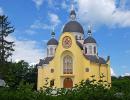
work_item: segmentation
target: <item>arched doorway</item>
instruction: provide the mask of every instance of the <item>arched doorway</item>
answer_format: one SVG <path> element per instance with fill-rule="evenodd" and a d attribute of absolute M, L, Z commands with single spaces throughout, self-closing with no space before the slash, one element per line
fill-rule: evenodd
<path fill-rule="evenodd" d="M 72 88 L 73 86 L 73 82 L 71 78 L 65 78 L 63 82 L 63 87 L 66 88 Z"/>

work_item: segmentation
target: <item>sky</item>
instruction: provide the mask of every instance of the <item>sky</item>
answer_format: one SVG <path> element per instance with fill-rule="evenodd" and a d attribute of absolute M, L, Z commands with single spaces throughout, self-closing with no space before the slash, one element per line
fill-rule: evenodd
<path fill-rule="evenodd" d="M 46 45 L 47 41 L 51 38 L 51 32 L 54 30 L 56 34 L 57 41 L 62 33 L 63 26 L 70 20 L 69 15 L 72 3 L 73 2 L 75 10 L 76 10 L 77 18 L 76 20 L 83 26 L 85 32 L 85 36 L 87 36 L 88 25 L 92 25 L 92 28 L 93 36 L 96 40 L 98 44 L 98 54 L 103 57 L 106 58 L 108 57 L 106 56 L 110 56 L 111 64 L 111 71 L 112 75 L 118 76 L 122 75 L 120 76 L 130 75 L 130 0 L 72 0 L 74 1 L 68 0 L 0 0 L 0 15 L 4 14 L 8 16 L 8 18 L 11 23 L 11 25 L 15 27 L 15 32 L 10 35 L 9 34 L 8 40 L 16 42 L 15 43 L 15 50 L 13 53 L 12 59 L 15 61 L 24 60 L 32 64 L 34 63 L 38 63 L 39 59 L 43 59 L 46 55 Z"/>

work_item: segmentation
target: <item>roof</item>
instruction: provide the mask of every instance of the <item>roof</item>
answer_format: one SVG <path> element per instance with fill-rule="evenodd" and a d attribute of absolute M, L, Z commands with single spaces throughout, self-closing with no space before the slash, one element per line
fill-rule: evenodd
<path fill-rule="evenodd" d="M 54 38 L 50 39 L 47 43 L 47 45 L 58 45 L 58 41 Z"/>
<path fill-rule="evenodd" d="M 96 43 L 96 40 L 92 37 L 91 36 L 87 37 L 84 41 L 84 44 L 89 43 Z"/>
<path fill-rule="evenodd" d="M 84 31 L 83 28 L 80 23 L 79 23 L 76 21 L 70 21 L 66 24 L 65 25 L 63 29 L 63 33 L 66 32 L 76 32 L 83 33 L 84 35 Z"/>
<path fill-rule="evenodd" d="M 90 60 L 92 62 L 102 64 L 106 64 L 106 62 L 104 58 L 95 56 L 96 55 L 84 55 L 86 59 Z M 44 64 L 49 64 L 49 62 L 53 60 L 54 57 L 47 57 L 44 59 L 40 59 L 40 61 L 38 65 L 38 66 L 42 66 Z"/>
<path fill-rule="evenodd" d="M 84 55 L 86 59 L 91 60 L 89 61 L 101 64 L 106 64 L 106 62 L 104 58 L 95 56 L 96 55 Z M 38 65 L 41 66 L 44 64 L 49 64 L 49 62 L 53 60 L 53 57 L 47 57 L 44 59 L 40 59 L 40 61 Z"/>
<path fill-rule="evenodd" d="M 41 66 L 44 64 L 49 64 L 49 62 L 54 58 L 52 57 L 47 57 L 44 59 L 40 59 L 40 61 L 38 65 Z"/>
<path fill-rule="evenodd" d="M 77 45 L 79 46 L 82 51 L 83 49 L 83 45 L 78 41 L 76 41 Z"/>
<path fill-rule="evenodd" d="M 99 57 L 99 63 L 104 64 L 106 64 L 106 62 L 104 58 Z"/>
<path fill-rule="evenodd" d="M 98 63 L 101 64 L 106 64 L 106 62 L 104 58 L 95 56 L 96 55 L 84 55 L 85 57 L 86 58 L 92 62 Z"/>

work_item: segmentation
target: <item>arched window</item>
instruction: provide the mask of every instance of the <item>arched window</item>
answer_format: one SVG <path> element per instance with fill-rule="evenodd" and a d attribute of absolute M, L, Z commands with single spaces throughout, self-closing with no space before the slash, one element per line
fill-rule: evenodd
<path fill-rule="evenodd" d="M 50 87 L 54 86 L 54 80 L 53 78 L 50 82 Z"/>
<path fill-rule="evenodd" d="M 92 46 L 89 46 L 89 54 L 92 54 Z"/>
<path fill-rule="evenodd" d="M 51 72 L 52 73 L 54 73 L 54 69 L 52 67 Z"/>
<path fill-rule="evenodd" d="M 85 54 L 87 54 L 87 48 L 85 46 Z"/>
<path fill-rule="evenodd" d="M 89 68 L 87 68 L 86 67 L 85 72 L 89 72 Z"/>
<path fill-rule="evenodd" d="M 63 60 L 63 73 L 66 74 L 72 74 L 73 72 L 73 61 L 71 56 L 68 55 L 64 57 Z"/>
<path fill-rule="evenodd" d="M 78 39 L 77 35 L 75 36 L 76 40 Z"/>
<path fill-rule="evenodd" d="M 49 55 L 49 49 L 47 47 L 47 55 Z"/>
<path fill-rule="evenodd" d="M 51 46 L 50 51 L 50 55 L 53 55 L 53 48 Z"/>
<path fill-rule="evenodd" d="M 96 54 L 96 46 L 94 46 L 94 54 Z"/>
<path fill-rule="evenodd" d="M 79 35 L 79 40 L 81 40 L 81 37 Z"/>

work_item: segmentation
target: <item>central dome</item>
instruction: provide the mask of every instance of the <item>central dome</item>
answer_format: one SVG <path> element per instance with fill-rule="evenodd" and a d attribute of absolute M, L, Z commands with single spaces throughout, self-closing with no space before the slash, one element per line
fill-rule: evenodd
<path fill-rule="evenodd" d="M 84 32 L 83 28 L 80 23 L 79 23 L 76 21 L 70 21 L 66 24 L 65 25 L 63 29 L 63 33 L 66 32 L 78 32 L 84 34 Z"/>

